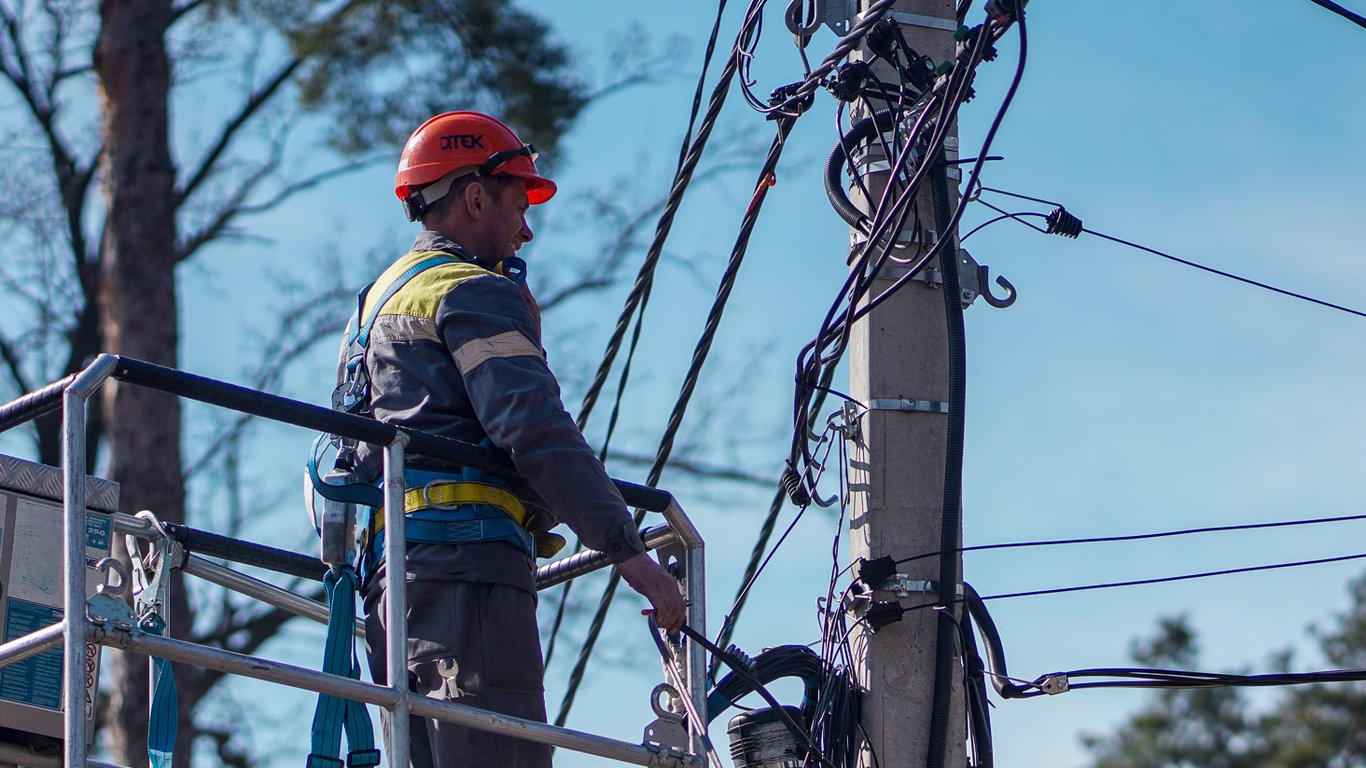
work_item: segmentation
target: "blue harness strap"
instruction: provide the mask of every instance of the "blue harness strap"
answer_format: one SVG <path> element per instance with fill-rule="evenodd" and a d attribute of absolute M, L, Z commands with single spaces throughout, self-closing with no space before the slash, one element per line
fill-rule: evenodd
<path fill-rule="evenodd" d="M 320 693 L 313 720 L 311 750 L 306 763 L 307 768 L 340 768 L 343 764 L 340 758 L 341 740 L 344 731 L 349 751 L 345 764 L 351 768 L 379 765 L 380 753 L 375 745 L 371 721 L 363 703 Z M 360 670 L 354 647 L 355 604 L 357 587 L 355 573 L 349 566 L 330 569 L 324 580 L 329 609 L 329 619 L 322 671 L 359 680 Z"/>
<path fill-rule="evenodd" d="M 171 768 L 177 732 L 178 704 L 178 694 L 170 662 L 165 658 L 152 658 L 155 668 L 155 685 L 149 715 L 147 750 L 151 768 Z M 141 621 L 141 629 L 147 633 L 160 636 L 164 631 L 166 622 L 153 612 Z"/>

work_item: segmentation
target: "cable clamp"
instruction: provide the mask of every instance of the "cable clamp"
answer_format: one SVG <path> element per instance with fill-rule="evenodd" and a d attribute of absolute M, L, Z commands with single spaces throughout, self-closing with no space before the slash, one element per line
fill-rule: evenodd
<path fill-rule="evenodd" d="M 1054 695 L 1064 693 L 1070 690 L 1070 683 L 1067 674 L 1058 673 L 1053 675 L 1046 676 L 1039 685 L 1045 694 Z"/>
<path fill-rule="evenodd" d="M 939 589 L 936 581 L 912 579 L 908 574 L 898 573 L 888 578 L 878 589 L 894 592 L 898 598 L 905 598 L 915 594 L 938 593 Z M 956 591 L 957 596 L 962 597 L 964 593 L 961 582 Z"/>
<path fill-rule="evenodd" d="M 880 589 L 892 591 L 900 598 L 908 597 L 912 594 L 938 593 L 938 586 L 937 582 L 926 580 L 913 580 L 905 573 L 897 573 L 883 584 Z"/>

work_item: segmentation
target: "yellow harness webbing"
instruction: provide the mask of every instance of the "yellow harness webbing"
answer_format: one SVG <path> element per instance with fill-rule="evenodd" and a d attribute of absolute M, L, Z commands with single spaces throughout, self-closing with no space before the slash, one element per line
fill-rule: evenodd
<path fill-rule="evenodd" d="M 509 491 L 494 485 L 472 481 L 443 481 L 437 480 L 419 488 L 408 489 L 404 496 L 405 513 L 409 513 L 432 508 L 449 508 L 467 504 L 481 504 L 494 507 L 505 513 L 522 528 L 526 529 L 531 518 L 521 500 Z M 556 534 L 528 529 L 536 542 L 537 554 L 541 557 L 550 557 L 557 553 L 565 544 L 564 538 Z M 385 510 L 381 506 L 373 512 L 367 529 L 362 536 L 362 547 L 366 547 L 385 526 Z"/>

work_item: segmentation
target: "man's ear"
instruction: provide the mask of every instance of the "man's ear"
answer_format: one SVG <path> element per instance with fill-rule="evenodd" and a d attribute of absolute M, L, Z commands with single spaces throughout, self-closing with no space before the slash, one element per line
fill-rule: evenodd
<path fill-rule="evenodd" d="M 475 219 L 481 218 L 488 204 L 488 190 L 477 180 L 466 185 L 463 191 L 463 201 L 469 216 Z"/>

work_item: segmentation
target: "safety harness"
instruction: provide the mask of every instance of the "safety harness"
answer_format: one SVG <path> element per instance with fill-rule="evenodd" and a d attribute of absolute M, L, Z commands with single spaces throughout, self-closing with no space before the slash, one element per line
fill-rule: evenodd
<path fill-rule="evenodd" d="M 330 616 L 323 671 L 358 678 L 359 666 L 354 650 L 355 597 L 383 561 L 385 513 L 382 490 L 377 484 L 358 481 L 348 472 L 355 446 L 327 433 L 319 436 L 308 465 L 310 515 L 323 541 L 324 558 L 332 567 L 326 579 Z M 556 534 L 529 530 L 532 516 L 505 481 L 469 467 L 443 471 L 409 467 L 404 470 L 406 490 L 404 497 L 405 529 L 408 542 L 450 544 L 501 541 L 512 543 L 530 556 L 551 557 L 564 546 L 564 539 Z M 365 313 L 366 299 L 376 284 L 368 285 L 357 294 L 357 309 L 347 323 L 344 376 L 331 397 L 334 410 L 371 417 L 371 381 L 365 362 L 371 332 L 382 308 L 413 279 L 432 267 L 458 262 L 448 255 L 436 253 L 420 259 L 393 279 Z M 352 768 L 379 764 L 369 717 L 361 704 L 323 694 L 316 709 L 308 768 L 334 768 L 340 765 L 340 740 L 344 729 L 350 751 L 346 763 Z M 368 510 L 353 568 L 349 561 L 355 539 L 352 533 L 357 506 Z M 519 284 L 525 281 L 525 263 L 516 257 L 505 259 L 500 271 Z M 339 448 L 335 469 L 324 478 L 319 472 L 319 459 L 329 443 Z M 314 491 L 329 502 L 320 520 L 312 505 Z"/>
<path fill-rule="evenodd" d="M 563 547 L 566 540 L 557 534 L 530 530 L 531 517 L 505 481 L 471 468 L 437 471 L 407 468 L 405 474 L 406 539 L 419 543 L 468 543 L 509 540 L 530 556 L 551 557 Z M 372 329 L 384 305 L 415 277 L 435 266 L 458 262 L 448 255 L 433 252 L 395 277 L 365 313 L 366 299 L 376 285 L 368 285 L 357 294 L 357 308 L 347 326 L 344 378 L 332 395 L 332 408 L 349 413 L 369 416 L 371 388 L 365 358 Z M 341 442 L 329 435 L 321 435 L 308 468 L 313 488 L 326 499 L 365 506 L 371 510 L 362 533 L 358 568 L 363 586 L 382 560 L 384 516 L 382 494 L 378 486 L 346 479 L 339 483 L 328 481 L 343 476 L 334 472 L 325 479 L 318 474 L 318 458 L 329 440 L 341 446 Z M 517 257 L 507 257 L 499 266 L 499 272 L 520 285 L 526 281 L 526 263 Z"/>

